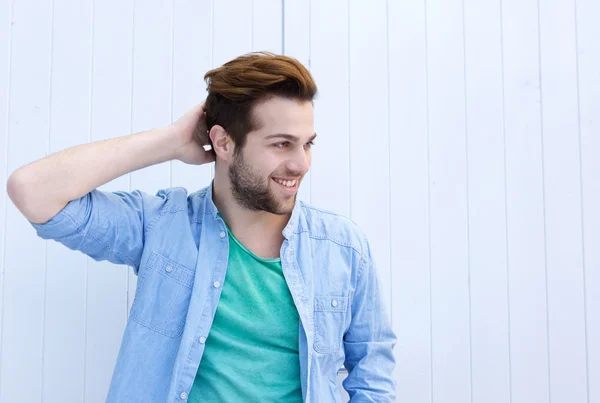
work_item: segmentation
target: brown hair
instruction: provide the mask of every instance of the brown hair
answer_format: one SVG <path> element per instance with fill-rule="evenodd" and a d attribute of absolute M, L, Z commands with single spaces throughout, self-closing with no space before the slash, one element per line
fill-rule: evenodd
<path fill-rule="evenodd" d="M 239 57 L 226 63 L 221 67 L 208 71 L 204 77 L 207 84 L 208 97 L 206 101 L 207 125 L 209 130 L 215 125 L 220 125 L 227 131 L 232 138 L 238 151 L 243 148 L 247 133 L 259 129 L 259 123 L 252 114 L 252 107 L 275 96 L 302 101 L 313 101 L 317 91 L 316 85 L 309 71 L 296 59 L 286 56 L 265 52 L 254 52 Z"/>

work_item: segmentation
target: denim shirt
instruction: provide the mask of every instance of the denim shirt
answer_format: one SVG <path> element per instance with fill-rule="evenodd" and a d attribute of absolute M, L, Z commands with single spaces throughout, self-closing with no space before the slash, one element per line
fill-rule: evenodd
<path fill-rule="evenodd" d="M 199 191 L 190 195 L 183 187 L 161 190 L 154 196 L 140 191 L 126 192 L 106 192 L 95 190 L 70 202 L 54 217 L 44 224 L 31 223 L 41 238 L 55 240 L 94 259 L 129 265 L 138 276 L 137 289 L 123 337 L 106 402 L 186 402 L 196 375 L 217 307 L 227 269 L 229 247 L 226 227 L 212 199 L 212 185 Z M 349 373 L 343 384 L 353 402 L 395 402 L 394 358 L 393 349 L 396 341 L 380 291 L 378 278 L 367 239 L 358 227 L 349 219 L 296 201 L 289 223 L 283 231 L 284 240 L 280 252 L 283 273 L 299 314 L 299 349 L 302 392 L 305 402 L 340 402 L 336 375 L 343 364 Z"/>

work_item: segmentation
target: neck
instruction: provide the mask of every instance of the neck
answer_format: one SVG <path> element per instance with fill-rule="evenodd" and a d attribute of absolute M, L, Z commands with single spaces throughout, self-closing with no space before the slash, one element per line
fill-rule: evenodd
<path fill-rule="evenodd" d="M 282 237 L 282 232 L 289 221 L 291 214 L 278 215 L 262 211 L 253 211 L 245 208 L 238 204 L 231 193 L 229 182 L 221 179 L 216 176 L 213 182 L 213 201 L 230 230 L 239 238 L 245 238 L 247 234 L 264 234 L 267 239 L 274 237 Z"/>

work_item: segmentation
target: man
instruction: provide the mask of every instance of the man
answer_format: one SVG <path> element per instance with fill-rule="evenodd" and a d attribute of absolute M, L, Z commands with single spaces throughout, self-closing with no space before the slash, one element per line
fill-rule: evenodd
<path fill-rule="evenodd" d="M 379 290 L 378 279 L 366 237 L 349 219 L 296 201 L 297 191 L 311 164 L 311 149 L 314 139 L 313 101 L 317 88 L 308 70 L 293 58 L 265 53 L 254 53 L 239 57 L 206 74 L 208 99 L 168 127 L 127 136 L 73 147 L 17 169 L 8 180 L 8 194 L 43 239 L 53 239 L 94 258 L 132 266 L 139 280 L 108 395 L 108 402 L 339 402 L 336 386 L 337 372 L 343 363 L 349 373 L 344 385 L 353 402 L 387 402 L 395 400 L 394 359 L 392 351 L 395 341 Z M 131 171 L 175 159 L 194 165 L 215 161 L 215 177 L 211 186 L 189 195 L 183 187 L 160 190 L 155 196 L 142 192 L 102 192 L 95 188 Z"/>

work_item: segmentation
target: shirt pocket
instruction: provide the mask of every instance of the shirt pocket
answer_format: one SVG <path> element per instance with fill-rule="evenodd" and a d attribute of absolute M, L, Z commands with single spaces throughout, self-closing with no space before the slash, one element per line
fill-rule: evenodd
<path fill-rule="evenodd" d="M 315 351 L 325 354 L 336 354 L 341 347 L 346 316 L 346 312 L 348 308 L 348 296 L 342 296 L 332 295 L 330 296 L 316 296 L 314 299 L 314 322 L 315 326 L 314 347 Z"/>
<path fill-rule="evenodd" d="M 194 271 L 175 262 L 153 251 L 144 270 L 141 270 L 136 293 L 131 310 L 130 318 L 136 322 L 154 331 L 171 338 L 176 338 L 182 335 L 189 306 L 194 278 Z"/>

